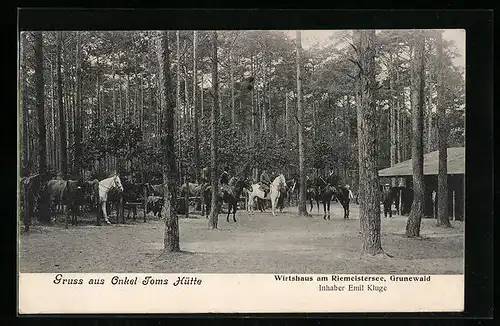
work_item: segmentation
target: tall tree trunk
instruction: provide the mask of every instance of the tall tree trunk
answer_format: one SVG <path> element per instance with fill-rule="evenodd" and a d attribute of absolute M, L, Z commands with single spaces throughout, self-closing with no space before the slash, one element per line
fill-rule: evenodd
<path fill-rule="evenodd" d="M 262 129 L 265 133 L 267 130 L 267 116 L 266 101 L 267 83 L 268 83 L 267 79 L 266 58 L 266 52 L 264 52 L 263 57 L 264 55 L 262 62 L 263 78 L 262 97 Z"/>
<path fill-rule="evenodd" d="M 211 186 L 212 190 L 211 209 L 209 221 L 209 228 L 216 229 L 218 225 L 218 203 L 219 199 L 218 178 L 218 157 L 217 153 L 218 149 L 218 127 L 219 107 L 218 94 L 219 96 L 218 83 L 218 65 L 217 50 L 218 46 L 217 37 L 217 32 L 213 30 L 212 35 L 212 86 L 213 104 L 211 112 Z"/>
<path fill-rule="evenodd" d="M 449 218 L 448 209 L 447 158 L 447 138 L 448 134 L 446 116 L 446 91 L 444 83 L 444 68 L 443 47 L 442 32 L 438 31 L 436 36 L 437 54 L 437 91 L 438 131 L 439 164 L 438 171 L 438 192 L 437 196 L 438 208 L 437 212 L 438 218 L 437 226 L 450 227 L 451 225 Z"/>
<path fill-rule="evenodd" d="M 180 252 L 178 218 L 176 210 L 177 198 L 177 178 L 176 161 L 174 139 L 174 119 L 175 105 L 173 99 L 172 84 L 170 66 L 168 32 L 163 31 L 161 37 L 158 55 L 159 64 L 163 82 L 160 88 L 165 106 L 165 120 L 164 131 L 166 136 L 166 140 L 163 149 L 163 155 L 165 162 L 163 166 L 163 178 L 165 203 L 162 210 L 165 217 L 164 250 L 170 252 Z"/>
<path fill-rule="evenodd" d="M 375 30 L 363 30 L 358 32 L 359 36 L 358 50 L 360 54 L 359 58 L 359 62 L 361 69 L 360 73 L 361 91 L 361 105 L 357 108 L 362 111 L 357 115 L 361 118 L 358 139 L 360 151 L 359 159 L 360 173 L 362 177 L 360 181 L 360 188 L 362 188 L 360 206 L 360 219 L 364 225 L 362 232 L 363 241 L 362 246 L 362 252 L 367 254 L 374 255 L 384 253 L 381 243 L 380 230 L 381 230 L 380 211 L 379 180 L 378 176 L 377 129 L 377 113 L 375 99 L 376 95 L 375 62 Z"/>
<path fill-rule="evenodd" d="M 290 121 L 290 117 L 288 101 L 288 93 L 286 87 L 285 90 L 285 135 L 286 139 L 289 139 L 290 133 L 289 125 Z"/>
<path fill-rule="evenodd" d="M 304 164 L 305 160 L 304 150 L 303 123 L 302 92 L 302 81 L 301 68 L 302 62 L 301 58 L 302 54 L 301 37 L 301 31 L 297 29 L 296 34 L 296 65 L 297 95 L 297 113 L 298 125 L 299 159 L 299 176 L 300 180 L 299 195 L 299 205 L 298 209 L 299 213 L 299 216 L 309 216 L 306 206 L 306 187 L 305 168 Z"/>
<path fill-rule="evenodd" d="M 400 77 L 398 69 L 396 69 L 397 90 L 395 95 L 396 97 L 395 106 L 396 104 L 395 121 L 395 130 L 396 136 L 395 134 L 396 142 L 396 163 L 402 162 L 401 149 L 401 113 L 402 107 L 400 97 L 400 86 L 401 88 L 400 81 Z"/>
<path fill-rule="evenodd" d="M 38 169 L 40 176 L 41 182 L 48 181 L 47 168 L 46 137 L 45 115 L 44 104 L 44 70 L 43 39 L 42 32 L 38 32 L 34 32 L 34 52 L 35 70 L 34 74 L 35 84 L 35 97 L 37 113 L 38 123 Z M 50 217 L 48 213 L 48 202 L 47 198 L 41 198 L 40 203 L 39 218 L 40 222 L 45 223 L 50 222 Z"/>
<path fill-rule="evenodd" d="M 394 166 L 396 163 L 396 118 L 395 120 L 396 114 L 396 100 L 394 82 L 394 63 L 392 59 L 392 54 L 390 54 L 389 71 L 390 95 L 389 99 L 390 119 L 389 118 L 390 124 L 390 166 Z M 391 181 L 393 188 L 396 184 L 396 179 L 391 177 Z"/>
<path fill-rule="evenodd" d="M 425 190 L 423 164 L 423 132 L 424 114 L 423 116 L 424 106 L 425 73 L 424 66 L 424 36 L 422 31 L 417 31 L 415 38 L 415 51 L 412 70 L 412 134 L 412 156 L 413 178 L 414 197 L 410 214 L 407 221 L 406 230 L 406 236 L 411 237 L 416 237 L 420 236 L 420 232 L 421 220 L 424 214 Z"/>
<path fill-rule="evenodd" d="M 58 147 L 58 138 L 56 135 L 56 130 L 59 128 L 56 126 L 57 118 L 56 120 L 57 112 L 55 102 L 55 85 L 53 67 L 56 60 L 53 60 L 54 63 L 51 63 L 51 68 L 50 72 L 51 80 L 51 123 L 51 128 L 52 154 L 53 160 L 52 158 L 54 172 L 59 170 L 60 163 L 60 159 Z"/>
<path fill-rule="evenodd" d="M 427 87 L 426 94 L 427 92 L 426 100 L 427 98 L 426 104 L 427 119 L 426 121 L 427 139 L 426 146 L 427 150 L 424 152 L 428 153 L 433 151 L 434 138 L 433 134 L 432 113 L 432 81 L 431 74 L 429 71 L 428 76 L 429 74 L 428 79 L 426 83 L 426 89 Z"/>
<path fill-rule="evenodd" d="M 192 102 L 193 106 L 194 124 L 194 147 L 195 173 L 195 182 L 198 183 L 200 176 L 200 164 L 199 141 L 199 124 L 198 117 L 197 102 L 196 98 L 197 94 L 197 55 L 196 51 L 197 43 L 197 32 L 193 30 L 193 98 Z"/>
<path fill-rule="evenodd" d="M 255 87 L 252 88 L 251 93 L 251 131 L 250 133 L 252 146 L 254 145 L 255 129 L 255 117 L 256 113 L 255 104 Z M 252 52 L 251 57 L 251 74 L 254 78 L 255 75 L 254 64 L 254 57 Z"/>
<path fill-rule="evenodd" d="M 25 42 L 26 37 L 25 36 L 25 32 L 20 33 L 20 53 L 21 61 L 19 81 L 21 95 L 20 96 L 20 105 L 19 105 L 21 116 L 21 122 L 22 120 L 21 129 L 21 137 L 22 141 L 21 146 L 21 158 L 22 176 L 27 176 L 31 174 L 31 171 L 29 171 L 29 150 L 28 146 L 29 132 L 29 119 L 27 98 L 26 67 L 26 53 L 27 48 Z"/>
<path fill-rule="evenodd" d="M 75 146 L 75 164 L 76 174 L 80 177 L 82 177 L 82 132 L 83 126 L 82 122 L 81 93 L 82 92 L 80 87 L 81 82 L 80 59 L 80 46 L 81 41 L 80 32 L 76 32 L 76 90 L 76 109 L 75 111 L 76 115 L 75 119 L 76 123 Z M 113 87 L 113 99 L 115 93 Z M 114 98 L 113 100 L 113 108 L 114 106 Z"/>
<path fill-rule="evenodd" d="M 268 100 L 268 104 L 266 113 L 267 129 L 273 129 L 272 108 L 272 104 L 271 100 L 272 96 L 271 91 L 271 80 L 272 78 L 271 73 L 272 69 L 271 68 L 272 62 L 271 55 L 268 55 L 268 70 L 267 86 Z"/>
<path fill-rule="evenodd" d="M 232 45 L 229 51 L 229 57 L 230 73 L 230 77 L 231 105 L 231 121 L 232 127 L 234 127 L 236 122 L 235 103 L 234 81 L 234 71 L 232 53 Z"/>
<path fill-rule="evenodd" d="M 185 51 L 184 54 L 184 85 L 185 105 L 185 114 L 186 120 L 185 118 L 186 124 L 186 130 L 189 130 L 189 126 L 191 122 L 191 108 L 189 100 L 189 89 L 188 84 L 189 86 L 188 79 L 188 72 L 187 65 L 188 63 L 187 58 L 187 54 L 186 56 L 187 51 Z"/>
<path fill-rule="evenodd" d="M 143 78 L 140 77 L 139 90 L 139 98 L 140 102 L 139 107 L 139 126 L 142 133 L 145 134 L 145 132 L 143 128 L 144 118 L 144 97 L 143 82 Z"/>
<path fill-rule="evenodd" d="M 202 72 L 201 78 L 200 101 L 201 111 L 201 115 L 202 121 L 204 118 L 204 75 Z"/>
<path fill-rule="evenodd" d="M 125 120 L 125 121 L 129 121 L 131 111 L 130 106 L 130 75 L 128 72 L 126 76 L 127 79 L 125 99 L 126 103 L 125 102 L 126 110 L 126 115 L 124 116 Z"/>
<path fill-rule="evenodd" d="M 124 123 L 125 119 L 125 107 L 123 103 L 122 88 L 122 79 L 120 75 L 118 75 L 118 90 L 119 104 L 121 115 L 121 123 Z"/>
<path fill-rule="evenodd" d="M 58 84 L 59 116 L 60 132 L 61 164 L 61 172 L 64 179 L 66 180 L 68 176 L 68 164 L 67 155 L 66 132 L 66 121 L 64 111 L 63 99 L 63 95 L 62 66 L 62 32 L 59 30 L 57 40 L 57 78 Z"/>
<path fill-rule="evenodd" d="M 181 68 L 180 47 L 180 32 L 176 30 L 176 91 L 176 105 L 177 127 L 178 132 L 177 139 L 178 137 L 179 159 L 179 178 L 182 178 L 182 163 L 183 157 L 182 134 L 183 129 L 182 127 L 183 125 L 182 120 L 186 118 L 181 109 L 180 84 L 181 73 L 180 66 Z"/>

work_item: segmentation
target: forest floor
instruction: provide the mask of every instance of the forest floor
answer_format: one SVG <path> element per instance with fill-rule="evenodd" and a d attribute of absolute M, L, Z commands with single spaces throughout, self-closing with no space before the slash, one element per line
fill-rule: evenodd
<path fill-rule="evenodd" d="M 404 233 L 407 217 L 397 216 L 392 219 L 382 218 L 381 233 L 382 247 L 394 258 L 360 255 L 361 239 L 359 232 L 358 205 L 351 205 L 350 220 L 342 219 L 342 210 L 340 204 L 332 203 L 331 220 L 325 222 L 314 206 L 312 218 L 297 217 L 297 207 L 285 208 L 285 212 L 275 217 L 270 212 L 260 213 L 237 212 L 237 222 L 226 222 L 226 214 L 219 215 L 219 229 L 208 230 L 208 222 L 205 217 L 179 218 L 180 240 L 181 253 L 163 253 L 164 221 L 150 216 L 145 224 L 140 211 L 137 220 L 122 224 L 95 226 L 95 219 L 83 220 L 77 227 L 71 226 L 66 230 L 62 221 L 53 226 L 33 225 L 29 233 L 21 234 L 19 238 L 19 260 L 20 272 L 58 272 L 109 273 L 141 272 L 168 273 L 308 273 L 329 274 L 333 273 L 410 274 L 462 274 L 464 267 L 464 222 L 452 222 L 453 228 L 445 229 L 436 227 L 435 219 L 422 219 L 421 239 L 404 238 Z"/>

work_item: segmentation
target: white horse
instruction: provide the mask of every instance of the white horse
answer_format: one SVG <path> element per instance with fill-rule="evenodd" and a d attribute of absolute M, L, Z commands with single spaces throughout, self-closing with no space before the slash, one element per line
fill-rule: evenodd
<path fill-rule="evenodd" d="M 124 190 L 121 181 L 118 175 L 113 176 L 103 180 L 99 181 L 99 200 L 101 207 L 102 212 L 106 223 L 111 224 L 108 218 L 106 209 L 106 205 L 108 193 L 112 189 L 117 189 L 121 192 L 125 191 Z"/>
<path fill-rule="evenodd" d="M 265 194 L 260 188 L 260 184 L 252 184 L 251 189 L 248 194 L 249 200 L 248 198 L 247 210 L 250 211 L 255 197 L 263 199 L 267 199 L 271 200 L 272 212 L 273 216 L 276 216 L 276 212 L 275 212 L 280 195 L 282 190 L 286 187 L 285 175 L 281 174 L 274 179 L 274 180 L 270 185 L 270 191 L 267 197 Z"/>

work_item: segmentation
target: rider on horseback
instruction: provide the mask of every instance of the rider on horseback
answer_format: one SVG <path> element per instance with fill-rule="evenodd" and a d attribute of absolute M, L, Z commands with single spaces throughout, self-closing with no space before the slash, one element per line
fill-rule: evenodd
<path fill-rule="evenodd" d="M 260 187 L 263 192 L 264 190 L 264 196 L 267 197 L 267 196 L 270 191 L 270 182 L 271 184 L 270 178 L 266 171 L 267 170 L 263 170 L 260 176 Z"/>
<path fill-rule="evenodd" d="M 225 168 L 224 169 L 219 178 L 219 183 L 222 187 L 222 185 L 227 185 L 229 181 L 229 175 L 227 171 L 229 169 Z"/>

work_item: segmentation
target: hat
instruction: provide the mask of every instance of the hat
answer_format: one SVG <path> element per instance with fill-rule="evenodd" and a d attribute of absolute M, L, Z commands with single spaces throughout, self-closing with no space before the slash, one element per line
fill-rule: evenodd
<path fill-rule="evenodd" d="M 384 187 L 390 187 L 390 185 L 391 184 L 388 183 L 384 184 Z"/>

